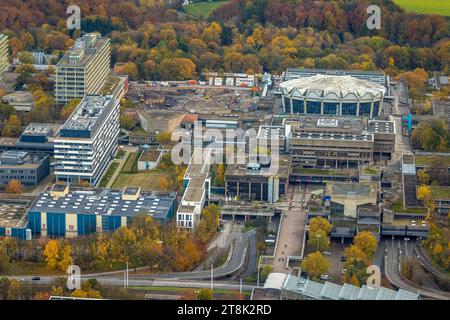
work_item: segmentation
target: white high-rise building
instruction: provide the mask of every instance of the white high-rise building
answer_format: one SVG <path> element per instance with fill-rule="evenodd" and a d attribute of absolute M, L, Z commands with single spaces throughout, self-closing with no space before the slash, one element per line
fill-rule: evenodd
<path fill-rule="evenodd" d="M 119 101 L 110 96 L 86 95 L 63 126 L 60 129 L 55 139 L 54 146 L 54 155 L 56 162 L 54 169 L 57 180 L 78 183 L 85 181 L 89 182 L 89 186 L 94 186 L 99 180 L 106 169 L 109 163 L 113 158 L 118 145 L 119 125 Z"/>
<path fill-rule="evenodd" d="M 102 37 L 96 33 L 90 33 L 78 38 L 73 46 L 56 65 L 56 101 L 60 104 L 65 104 L 72 99 L 77 98 L 81 98 L 86 94 L 99 94 L 101 89 L 105 83 L 110 69 L 110 42 L 108 38 Z"/>

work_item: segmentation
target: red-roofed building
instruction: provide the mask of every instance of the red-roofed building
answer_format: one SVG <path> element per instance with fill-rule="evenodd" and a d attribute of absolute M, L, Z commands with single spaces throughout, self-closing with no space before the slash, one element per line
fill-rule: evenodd
<path fill-rule="evenodd" d="M 185 115 L 180 124 L 180 127 L 184 129 L 193 129 L 194 127 L 195 122 L 198 121 L 198 114 L 189 114 Z"/>

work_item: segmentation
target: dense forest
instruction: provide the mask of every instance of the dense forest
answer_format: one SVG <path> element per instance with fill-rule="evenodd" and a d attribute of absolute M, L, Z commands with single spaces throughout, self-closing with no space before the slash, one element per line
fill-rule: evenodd
<path fill-rule="evenodd" d="M 396 75 L 403 71 L 422 68 L 428 71 L 441 70 L 450 71 L 450 20 L 441 16 L 421 16 L 406 13 L 390 0 L 340 0 L 232 0 L 215 10 L 207 20 L 201 20 L 184 13 L 180 1 L 136 0 L 132 1 L 112 0 L 79 0 L 82 16 L 82 32 L 96 31 L 111 38 L 112 48 L 112 63 L 126 62 L 125 70 L 132 79 L 173 80 L 198 77 L 203 71 L 225 71 L 259 73 L 266 71 L 281 72 L 288 67 L 308 67 L 374 70 L 382 69 L 392 75 Z M 49 52 L 61 52 L 71 46 L 81 31 L 66 30 L 66 9 L 73 2 L 68 0 L 2 0 L 0 15 L 0 30 L 8 34 L 13 55 L 17 56 L 20 51 L 40 49 Z M 366 21 L 369 16 L 365 9 L 373 3 L 382 7 L 382 28 L 378 30 L 367 30 Z"/>

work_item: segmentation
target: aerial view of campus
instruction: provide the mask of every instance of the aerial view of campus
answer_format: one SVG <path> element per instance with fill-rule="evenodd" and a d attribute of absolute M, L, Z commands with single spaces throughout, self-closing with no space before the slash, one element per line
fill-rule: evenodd
<path fill-rule="evenodd" d="M 327 301 L 400 300 L 450 300 L 450 0 L 0 0 L 0 300 L 69 300 L 72 305 L 87 300 L 144 301 L 156 309 L 166 303 L 172 315 L 212 317 L 223 315 L 271 315 L 278 303 L 305 305 L 315 300 Z M 207 307 L 214 303 L 223 303 L 224 310 Z"/>

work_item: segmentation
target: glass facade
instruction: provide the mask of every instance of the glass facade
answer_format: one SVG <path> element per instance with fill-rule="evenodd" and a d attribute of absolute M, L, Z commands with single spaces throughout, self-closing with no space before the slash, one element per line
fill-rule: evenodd
<path fill-rule="evenodd" d="M 370 114 L 371 104 L 370 102 L 368 103 L 360 103 L 359 115 L 362 116 L 369 116 Z"/>
<path fill-rule="evenodd" d="M 306 102 L 307 112 L 309 114 L 321 114 L 321 102 L 319 101 L 308 101 Z"/>
<path fill-rule="evenodd" d="M 288 97 L 284 97 L 285 109 L 284 111 L 287 113 L 291 113 L 290 106 L 290 99 Z"/>
<path fill-rule="evenodd" d="M 379 111 L 380 107 L 380 103 L 379 101 L 375 101 L 374 104 L 372 117 L 376 117 L 379 115 L 380 109 Z"/>
<path fill-rule="evenodd" d="M 331 103 L 325 102 L 324 105 L 324 114 L 333 114 L 335 115 L 339 113 L 339 103 Z"/>
<path fill-rule="evenodd" d="M 343 103 L 342 106 L 342 115 L 356 115 L 357 109 L 357 103 Z"/>
<path fill-rule="evenodd" d="M 304 101 L 302 100 L 294 99 L 292 100 L 293 108 L 293 113 L 304 113 Z"/>

